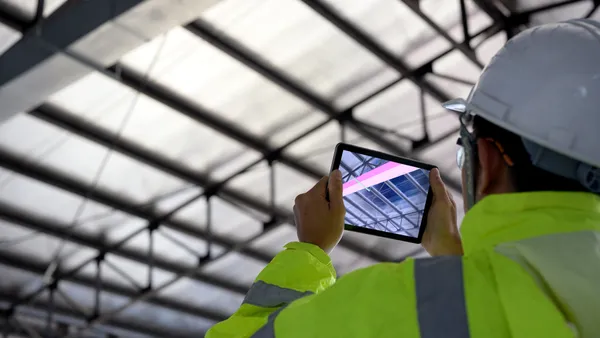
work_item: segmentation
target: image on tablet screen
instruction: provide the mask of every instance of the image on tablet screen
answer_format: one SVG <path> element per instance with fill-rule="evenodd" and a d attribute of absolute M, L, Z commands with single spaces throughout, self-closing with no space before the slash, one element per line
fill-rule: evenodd
<path fill-rule="evenodd" d="M 344 150 L 341 159 L 339 168 L 342 173 L 344 202 L 346 207 L 346 223 L 355 226 L 411 237 L 418 237 L 421 222 L 429 188 L 429 170 L 427 170 Z"/>

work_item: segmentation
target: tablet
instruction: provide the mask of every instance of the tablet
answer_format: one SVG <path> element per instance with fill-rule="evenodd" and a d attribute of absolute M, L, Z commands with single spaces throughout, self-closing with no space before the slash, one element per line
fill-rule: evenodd
<path fill-rule="evenodd" d="M 336 148 L 332 165 L 332 170 L 339 169 L 342 173 L 344 203 L 346 208 L 345 229 L 358 232 L 402 240 L 414 243 L 421 243 L 427 220 L 427 213 L 431 203 L 432 194 L 429 182 L 429 173 L 435 166 L 416 161 L 371 150 L 347 144 L 339 143 Z"/>

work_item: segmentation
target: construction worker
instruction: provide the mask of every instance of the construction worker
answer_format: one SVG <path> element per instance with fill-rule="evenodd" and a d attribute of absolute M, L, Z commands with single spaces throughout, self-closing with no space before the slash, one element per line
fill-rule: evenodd
<path fill-rule="evenodd" d="M 349 273 L 338 280 L 328 254 L 338 242 L 342 234 L 345 213 L 340 172 L 335 171 L 309 191 L 297 197 L 294 209 L 299 241 L 288 244 L 258 276 L 238 311 L 227 320 L 214 326 L 207 337 L 422 337 L 524 337 L 600 337 L 600 143 L 600 23 L 589 20 L 576 20 L 536 27 L 523 32 L 508 42 L 486 67 L 466 100 L 452 100 L 445 107 L 460 113 L 462 126 L 458 159 L 462 170 L 463 192 L 467 212 L 458 233 L 455 204 L 436 170 L 431 171 L 430 181 L 434 196 L 423 245 L 433 258 L 408 259 L 401 263 L 383 263 Z M 328 179 L 330 203 L 324 198 Z"/>

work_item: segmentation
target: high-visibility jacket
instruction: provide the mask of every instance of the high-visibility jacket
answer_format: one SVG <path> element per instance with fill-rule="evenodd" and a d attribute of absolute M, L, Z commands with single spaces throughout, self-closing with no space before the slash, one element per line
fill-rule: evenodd
<path fill-rule="evenodd" d="M 381 263 L 349 273 L 338 280 L 330 259 L 319 247 L 303 243 L 291 243 L 262 270 L 238 311 L 227 320 L 214 326 L 206 336 L 210 338 L 233 337 L 425 337 L 516 337 L 520 338 L 543 337 L 600 337 L 600 197 L 591 194 L 564 192 L 537 192 L 495 195 L 484 198 L 467 213 L 461 227 L 464 256 L 409 259 L 401 263 Z"/>

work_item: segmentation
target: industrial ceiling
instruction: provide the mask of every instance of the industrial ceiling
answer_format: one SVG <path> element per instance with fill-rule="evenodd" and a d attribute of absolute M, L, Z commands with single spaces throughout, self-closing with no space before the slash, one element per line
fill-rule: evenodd
<path fill-rule="evenodd" d="M 293 199 L 329 171 L 334 144 L 343 141 L 421 160 L 438 165 L 460 204 L 460 174 L 454 162 L 459 120 L 439 107 L 442 100 L 466 96 L 481 70 L 507 38 L 532 25 L 579 17 L 600 17 L 599 1 L 364 0 L 0 0 L 0 301 L 0 332 L 9 337 L 198 337 L 236 310 L 257 273 L 286 243 L 295 239 L 292 210 Z M 339 274 L 382 261 L 401 261 L 407 257 L 427 255 L 419 246 L 348 232 L 331 256 Z"/>

